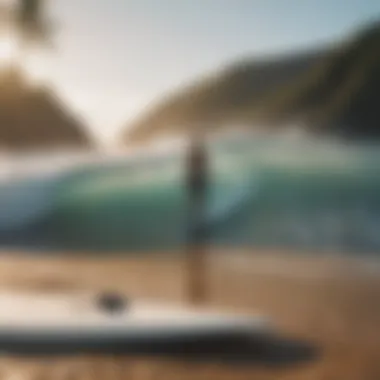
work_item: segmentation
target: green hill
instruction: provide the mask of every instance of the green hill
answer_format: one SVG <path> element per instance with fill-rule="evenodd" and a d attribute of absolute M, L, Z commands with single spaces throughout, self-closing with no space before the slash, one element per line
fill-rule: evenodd
<path fill-rule="evenodd" d="M 347 138 L 367 139 L 380 137 L 380 131 L 378 127 L 380 116 L 380 22 L 373 24 L 349 37 L 342 43 L 308 51 L 263 60 L 251 59 L 233 65 L 212 77 L 200 80 L 181 91 L 167 97 L 128 128 L 129 132 L 124 134 L 124 140 L 135 142 L 166 134 L 187 132 L 197 124 L 219 129 L 239 125 L 269 132 L 283 130 L 295 124 L 310 133 L 320 135 L 324 133 Z"/>

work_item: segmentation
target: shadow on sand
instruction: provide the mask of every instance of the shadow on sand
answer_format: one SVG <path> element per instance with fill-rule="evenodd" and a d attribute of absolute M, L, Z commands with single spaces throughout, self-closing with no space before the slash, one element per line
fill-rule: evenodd
<path fill-rule="evenodd" d="M 113 338 L 108 340 L 86 339 L 68 340 L 61 337 L 54 342 L 40 339 L 27 340 L 21 337 L 0 340 L 0 348 L 9 354 L 29 358 L 39 356 L 71 356 L 86 354 L 127 358 L 165 359 L 194 363 L 209 363 L 242 366 L 287 367 L 316 360 L 321 356 L 321 350 L 317 346 L 304 342 L 293 340 L 266 333 L 242 336 L 224 336 L 200 339 L 175 340 L 163 342 L 142 341 L 128 342 L 122 339 Z"/>
<path fill-rule="evenodd" d="M 321 357 L 322 352 L 321 348 L 308 342 L 281 337 L 277 335 L 262 334 L 249 337 L 231 338 L 221 338 L 220 341 L 206 342 L 194 341 L 185 345 L 166 345 L 166 347 L 161 347 L 160 352 L 154 353 L 150 353 L 156 356 L 167 357 L 174 359 L 195 362 L 206 362 L 223 363 L 229 365 L 249 366 L 252 365 L 258 366 L 277 367 L 291 366 L 307 362 L 311 362 L 317 360 Z"/>

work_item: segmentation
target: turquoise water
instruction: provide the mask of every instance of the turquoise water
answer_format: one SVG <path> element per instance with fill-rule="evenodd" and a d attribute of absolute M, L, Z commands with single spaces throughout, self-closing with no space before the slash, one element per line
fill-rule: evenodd
<path fill-rule="evenodd" d="M 380 155 L 375 147 L 352 147 L 321 143 L 312 144 L 289 142 L 238 140 L 224 143 L 210 143 L 210 181 L 205 222 L 208 227 L 208 239 L 210 244 L 227 246 L 276 247 L 296 249 L 361 253 L 376 253 L 380 247 L 378 229 L 380 225 Z M 186 227 L 186 190 L 184 186 L 184 152 L 176 152 L 165 156 L 153 154 L 139 159 L 81 166 L 57 177 L 55 189 L 51 193 L 50 205 L 44 215 L 36 218 L 35 228 L 28 227 L 29 244 L 72 250 L 110 251 L 117 250 L 163 250 L 182 247 L 185 243 Z"/>

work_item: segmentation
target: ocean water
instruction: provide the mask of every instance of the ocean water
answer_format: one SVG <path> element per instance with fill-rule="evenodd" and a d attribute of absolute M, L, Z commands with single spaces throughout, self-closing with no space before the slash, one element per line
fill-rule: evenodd
<path fill-rule="evenodd" d="M 210 173 L 207 205 L 204 220 L 207 230 L 208 243 L 215 246 L 279 248 L 350 254 L 376 254 L 380 249 L 380 167 L 380 155 L 375 146 L 345 146 L 331 142 L 280 141 L 240 138 L 209 143 Z M 184 186 L 185 170 L 185 150 L 177 150 L 172 152 L 106 160 L 89 160 L 43 177 L 9 181 L 0 185 L 0 245 L 38 249 L 102 252 L 121 251 L 144 251 L 177 249 L 185 246 L 187 226 L 187 194 Z"/>

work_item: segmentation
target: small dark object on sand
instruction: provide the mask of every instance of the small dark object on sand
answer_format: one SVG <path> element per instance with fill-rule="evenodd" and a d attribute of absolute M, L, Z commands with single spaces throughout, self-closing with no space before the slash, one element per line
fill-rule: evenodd
<path fill-rule="evenodd" d="M 97 305 L 99 309 L 110 314 L 119 314 L 123 312 L 124 312 L 128 305 L 128 301 L 124 297 L 119 294 L 115 293 L 103 293 L 98 296 L 97 301 Z"/>

